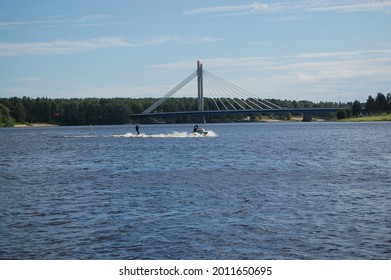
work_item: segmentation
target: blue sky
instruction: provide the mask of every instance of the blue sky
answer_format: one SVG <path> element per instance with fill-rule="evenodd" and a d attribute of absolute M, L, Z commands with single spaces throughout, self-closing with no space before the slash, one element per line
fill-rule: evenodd
<path fill-rule="evenodd" d="M 262 98 L 344 102 L 358 100 L 365 102 L 369 94 L 375 96 L 377 92 L 391 93 L 391 0 L 376 1 L 372 0 L 275 1 L 181 0 L 162 1 L 154 0 L 111 0 L 103 1 L 71 0 L 63 1 L 41 0 L 2 0 L 0 4 L 0 97 L 18 96 L 59 98 L 92 97 L 161 97 L 194 71 L 197 59 L 202 61 L 206 70 Z M 196 96 L 195 82 L 179 92 L 174 96 Z"/>

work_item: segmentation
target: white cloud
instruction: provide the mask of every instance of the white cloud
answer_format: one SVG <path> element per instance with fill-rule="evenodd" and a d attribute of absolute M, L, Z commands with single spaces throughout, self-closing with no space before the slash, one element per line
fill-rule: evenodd
<path fill-rule="evenodd" d="M 350 51 L 332 52 L 312 53 L 301 53 L 297 55 L 297 57 L 302 58 L 320 58 L 341 57 L 349 57 L 363 55 L 384 55 L 391 54 L 391 49 L 385 49 L 381 50 L 368 50 Z"/>
<path fill-rule="evenodd" d="M 119 24 L 124 24 L 117 22 L 111 20 L 116 19 L 116 16 L 112 15 L 104 15 L 96 14 L 94 15 L 89 15 L 83 16 L 76 20 L 72 21 L 67 19 L 63 16 L 51 16 L 41 20 L 29 21 L 28 20 L 24 21 L 16 21 L 0 22 L 0 29 L 8 29 L 27 26 L 48 26 L 52 27 L 71 26 L 75 27 L 86 26 L 97 26 Z"/>
<path fill-rule="evenodd" d="M 171 42 L 183 44 L 198 44 L 209 43 L 221 40 L 221 39 L 204 36 L 205 37 L 197 36 L 183 38 L 176 36 L 157 36 L 147 40 L 135 40 L 135 42 L 130 42 L 121 38 L 113 37 L 104 37 L 86 40 L 77 40 L 73 41 L 65 40 L 59 40 L 44 42 L 32 42 L 18 43 L 0 42 L 0 57 L 11 56 L 34 55 L 54 55 L 63 54 L 82 53 L 101 49 L 116 48 L 132 48 L 150 46 L 163 44 Z"/>
<path fill-rule="evenodd" d="M 324 11 L 347 12 L 371 11 L 388 11 L 391 6 L 391 1 L 387 0 L 364 0 L 362 1 L 326 1 L 318 2 L 320 1 L 315 1 L 309 4 L 305 9 L 308 11 Z"/>
<path fill-rule="evenodd" d="M 0 83 L 14 83 L 25 82 L 29 82 L 38 81 L 42 79 L 38 77 L 19 77 L 21 78 L 16 78 L 10 79 L 0 80 Z"/>
<path fill-rule="evenodd" d="M 239 68 L 261 67 L 273 65 L 274 58 L 264 57 L 240 57 L 236 58 L 211 58 L 201 59 L 201 61 L 206 67 L 210 67 L 214 69 L 224 70 L 225 69 L 235 69 L 235 72 Z M 158 64 L 150 65 L 149 67 L 163 71 L 167 71 L 188 70 L 195 69 L 196 64 L 194 60 L 186 60 L 174 63 L 164 64 Z"/>
<path fill-rule="evenodd" d="M 76 22 L 81 23 L 88 23 L 100 21 L 105 20 L 117 18 L 115 16 L 111 15 L 104 15 L 96 14 L 94 15 L 89 15 L 83 16 L 76 21 Z"/>
<path fill-rule="evenodd" d="M 108 98 L 113 97 L 136 98 L 150 97 L 159 98 L 172 89 L 171 85 L 131 86 L 127 87 L 113 86 L 77 86 L 70 88 L 56 88 L 54 91 L 52 88 L 48 88 L 44 85 L 32 88 L 27 86 L 10 87 L 0 87 L 0 94 L 2 97 L 27 96 L 34 98 L 45 96 L 45 97 L 58 98 Z"/>
<path fill-rule="evenodd" d="M 306 1 L 284 2 L 272 4 L 264 3 L 258 1 L 245 5 L 239 5 L 219 6 L 195 8 L 184 12 L 183 15 L 190 15 L 207 14 L 217 16 L 224 16 L 243 15 L 261 13 L 270 13 L 279 11 L 286 13 L 295 13 L 319 12 L 349 12 L 372 11 L 390 12 L 391 6 L 391 0 L 371 0 L 353 1 L 349 0 L 343 1 L 331 1 L 325 0 L 323 1 Z M 285 17 L 280 20 L 287 20 L 298 19 L 297 17 Z"/>
<path fill-rule="evenodd" d="M 20 21 L 16 21 L 12 22 L 0 22 L 0 29 L 4 29 L 11 28 L 18 26 L 24 25 L 28 24 L 28 22 Z"/>
<path fill-rule="evenodd" d="M 8 43 L 0 42 L 0 56 L 9 56 L 32 55 L 47 55 L 60 54 L 81 53 L 99 49 L 111 48 L 128 47 L 133 47 L 134 45 L 125 41 L 120 38 L 95 38 L 97 39 L 69 41 L 65 40 L 59 40 L 47 42 L 39 42 L 17 43 Z"/>
<path fill-rule="evenodd" d="M 367 50 L 346 52 L 314 53 L 303 53 L 295 55 L 272 57 L 250 57 L 216 58 L 201 59 L 204 69 L 262 98 L 277 98 L 297 100 L 328 101 L 353 101 L 361 98 L 361 101 L 369 95 L 378 92 L 390 93 L 391 62 L 390 49 L 382 50 Z M 178 80 L 170 78 L 171 83 L 163 79 L 155 84 L 148 83 L 144 86 L 78 86 L 66 89 L 56 88 L 55 93 L 56 97 L 131 97 L 135 98 L 142 97 L 162 97 L 185 77 L 196 69 L 196 60 L 184 60 L 176 63 L 153 65 L 149 67 L 165 73 L 150 73 L 159 77 L 166 74 L 170 77 L 174 76 L 179 77 Z M 48 88 L 43 84 L 33 88 L 23 87 L 21 82 L 17 87 L 5 86 L 7 81 L 3 81 L 0 91 L 1 96 L 53 96 L 53 90 Z M 195 82 L 179 92 L 174 96 L 196 96 Z M 19 78 L 28 82 L 35 81 L 35 77 Z M 208 96 L 207 88 L 205 87 L 205 96 Z M 180 74 L 169 73 L 177 70 Z"/>
<path fill-rule="evenodd" d="M 310 53 L 300 53 L 296 55 L 288 55 L 276 57 L 261 57 L 257 56 L 249 57 L 223 58 L 209 58 L 201 59 L 205 67 L 216 69 L 220 71 L 233 68 L 235 72 L 239 69 L 258 69 L 258 71 L 273 70 L 293 70 L 299 67 L 312 71 L 316 68 L 329 67 L 336 66 L 336 64 L 340 64 L 339 66 L 354 64 L 353 68 L 357 66 L 363 67 L 362 63 L 379 65 L 377 64 L 387 65 L 390 60 L 391 49 L 382 49 L 378 50 L 366 50 L 348 51 L 332 52 Z M 175 70 L 195 69 L 195 60 L 186 60 L 174 63 L 166 64 L 160 64 L 150 65 L 151 68 L 170 71 Z M 369 69 L 363 69 L 364 72 Z M 391 70 L 391 65 L 388 66 Z"/>
<path fill-rule="evenodd" d="M 154 45 L 158 45 L 166 43 L 191 44 L 202 44 L 215 42 L 223 40 L 219 38 L 215 38 L 208 36 L 197 36 L 183 37 L 172 35 L 164 35 L 162 36 L 155 36 L 148 40 L 141 40 L 134 43 L 135 45 L 140 47 L 145 46 Z"/>
<path fill-rule="evenodd" d="M 198 8 L 190 10 L 184 12 L 185 15 L 208 14 L 215 14 L 236 15 L 248 14 L 253 13 L 268 12 L 277 10 L 281 8 L 281 4 L 270 4 L 257 2 L 253 2 L 253 3 L 245 5 L 234 5 L 218 6 Z"/>
<path fill-rule="evenodd" d="M 64 23 L 64 20 L 60 19 L 52 18 L 53 19 L 34 21 L 14 21 L 4 22 L 0 22 L 0 29 L 8 29 L 25 26 L 38 25 L 48 25 L 59 24 Z"/>
<path fill-rule="evenodd" d="M 252 57 L 218 58 L 201 59 L 204 69 L 254 94 L 263 98 L 273 98 L 306 99 L 316 101 L 319 95 L 323 101 L 332 100 L 336 101 L 343 97 L 345 101 L 353 101 L 361 96 L 363 97 L 375 92 L 381 91 L 390 92 L 391 62 L 391 48 L 381 50 L 368 50 L 315 53 L 302 53 L 295 55 L 272 57 Z M 195 61 L 187 60 L 169 64 L 150 65 L 150 67 L 163 71 L 194 71 L 196 67 Z"/>
<path fill-rule="evenodd" d="M 95 15 L 89 15 L 83 16 L 76 20 L 64 23 L 64 26 L 74 27 L 78 28 L 79 27 L 94 27 L 107 26 L 120 25 L 124 25 L 129 24 L 128 22 L 118 21 L 118 20 L 117 16 L 113 15 L 112 15 L 93 14 Z M 59 28 L 62 25 L 58 25 Z"/>

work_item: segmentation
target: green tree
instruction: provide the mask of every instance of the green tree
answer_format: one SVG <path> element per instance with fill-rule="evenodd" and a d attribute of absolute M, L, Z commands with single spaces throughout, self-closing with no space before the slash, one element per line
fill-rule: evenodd
<path fill-rule="evenodd" d="M 377 105 L 375 100 L 371 95 L 369 96 L 368 97 L 367 102 L 365 108 L 367 111 L 368 112 L 373 112 L 377 111 Z"/>
<path fill-rule="evenodd" d="M 11 116 L 9 112 L 9 109 L 4 105 L 0 103 L 0 128 L 1 126 L 8 127 L 13 127 L 15 122 L 15 121 Z"/>
<path fill-rule="evenodd" d="M 337 113 L 337 119 L 342 119 L 351 117 L 351 110 L 347 109 L 340 109 Z"/>
<path fill-rule="evenodd" d="M 14 117 L 15 115 L 16 122 L 20 123 L 24 123 L 26 119 L 26 113 L 24 105 L 23 106 L 22 102 L 18 101 L 15 106 Z"/>
<path fill-rule="evenodd" d="M 352 115 L 356 116 L 360 115 L 361 111 L 361 103 L 357 100 L 355 100 L 352 105 Z"/>
<path fill-rule="evenodd" d="M 380 111 L 385 111 L 387 108 L 387 100 L 385 96 L 381 93 L 379 92 L 376 97 L 376 98 L 375 102 L 376 100 L 377 110 Z"/>

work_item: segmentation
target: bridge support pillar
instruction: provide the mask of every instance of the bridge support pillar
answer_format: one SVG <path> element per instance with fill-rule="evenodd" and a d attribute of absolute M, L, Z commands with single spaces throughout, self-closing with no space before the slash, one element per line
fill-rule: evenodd
<path fill-rule="evenodd" d="M 303 120 L 301 121 L 306 122 L 311 122 L 313 117 L 313 113 L 308 112 L 303 114 Z"/>
<path fill-rule="evenodd" d="M 199 62 L 201 61 L 197 61 L 197 78 L 198 84 L 197 82 L 198 88 L 198 111 L 204 111 L 204 107 L 203 88 L 203 67 L 202 63 Z M 197 122 L 200 123 L 205 123 L 205 116 L 198 116 L 197 118 Z"/>

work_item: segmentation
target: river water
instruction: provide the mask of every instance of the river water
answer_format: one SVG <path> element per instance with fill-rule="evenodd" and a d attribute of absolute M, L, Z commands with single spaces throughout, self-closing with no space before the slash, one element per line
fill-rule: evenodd
<path fill-rule="evenodd" d="M 204 128 L 210 132 L 206 137 L 191 136 L 192 125 L 141 125 L 142 136 L 136 136 L 134 126 L 96 126 L 91 133 L 88 127 L 0 128 L 0 259 L 391 259 L 391 123 L 289 123 L 204 124 Z"/>

